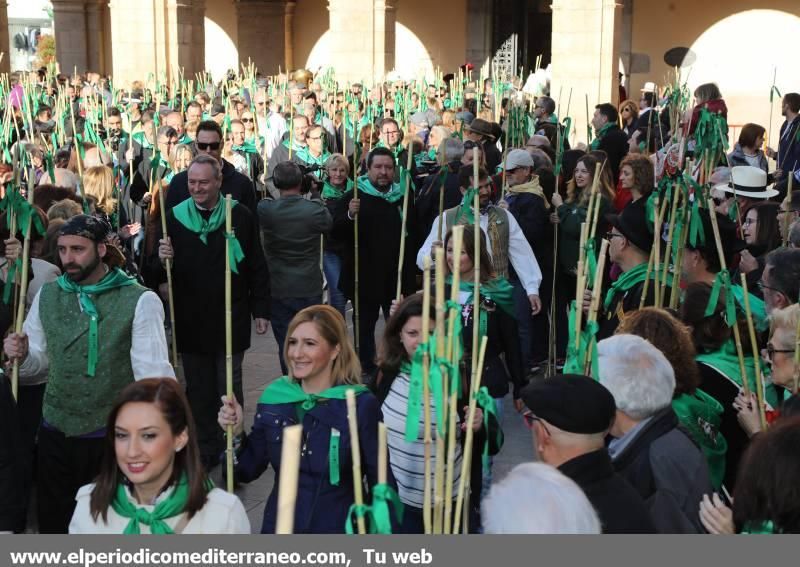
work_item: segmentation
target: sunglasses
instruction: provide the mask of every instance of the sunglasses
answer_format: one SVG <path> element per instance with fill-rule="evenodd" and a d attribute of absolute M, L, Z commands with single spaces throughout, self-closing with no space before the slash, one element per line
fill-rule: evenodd
<path fill-rule="evenodd" d="M 196 146 L 198 150 L 204 150 L 202 151 L 213 150 L 218 150 L 221 146 L 221 142 L 217 142 L 207 143 L 195 142 Z"/>
<path fill-rule="evenodd" d="M 246 123 L 253 123 L 254 121 L 254 119 L 252 118 L 243 118 L 242 117 L 241 122 Z"/>

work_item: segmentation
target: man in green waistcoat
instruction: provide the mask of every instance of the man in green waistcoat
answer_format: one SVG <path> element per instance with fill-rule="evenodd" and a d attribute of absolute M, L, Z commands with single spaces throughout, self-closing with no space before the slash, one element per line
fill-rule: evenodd
<path fill-rule="evenodd" d="M 75 505 L 75 496 L 82 485 L 92 482 L 98 473 L 106 435 L 107 416 L 118 393 L 133 380 L 151 377 L 175 377 L 169 358 L 164 329 L 164 311 L 159 297 L 113 266 L 119 258 L 118 251 L 106 242 L 111 227 L 96 217 L 79 215 L 69 220 L 59 231 L 58 250 L 65 273 L 54 282 L 46 283 L 35 297 L 25 321 L 22 334 L 11 333 L 4 341 L 4 350 L 9 359 L 20 361 L 20 379 L 47 373 L 49 378 L 44 397 L 42 422 L 38 434 L 38 519 L 40 533 L 66 533 Z"/>

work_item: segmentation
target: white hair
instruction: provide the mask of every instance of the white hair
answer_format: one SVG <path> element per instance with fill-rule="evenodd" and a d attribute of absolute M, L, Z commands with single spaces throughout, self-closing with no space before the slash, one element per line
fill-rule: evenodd
<path fill-rule="evenodd" d="M 586 496 L 577 484 L 554 467 L 543 463 L 526 463 L 517 466 L 499 483 L 494 484 L 482 504 L 482 522 L 485 533 L 495 534 L 601 534 L 601 524 L 595 511 Z"/>
<path fill-rule="evenodd" d="M 674 370 L 662 352 L 645 339 L 634 335 L 620 334 L 598 342 L 598 356 L 599 380 L 613 394 L 618 410 L 635 420 L 643 420 L 671 404 L 675 386 Z"/>
<path fill-rule="evenodd" d="M 445 162 L 448 163 L 454 161 L 461 161 L 464 154 L 464 147 L 463 142 L 455 138 L 448 137 L 443 141 L 445 142 L 439 146 L 439 155 L 443 155 Z"/>

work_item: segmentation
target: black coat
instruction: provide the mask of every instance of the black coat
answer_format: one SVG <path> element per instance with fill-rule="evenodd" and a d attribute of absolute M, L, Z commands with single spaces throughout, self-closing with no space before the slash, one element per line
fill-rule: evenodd
<path fill-rule="evenodd" d="M 633 487 L 615 471 L 606 449 L 601 449 L 574 458 L 562 464 L 558 469 L 578 484 L 584 492 L 600 518 L 604 533 L 657 533 L 643 500 Z"/>
<path fill-rule="evenodd" d="M 383 199 L 359 192 L 360 205 L 359 220 L 359 289 L 361 305 L 387 304 L 396 297 L 397 271 L 400 246 L 402 200 L 393 204 Z M 333 236 L 344 244 L 342 254 L 343 264 L 338 287 L 348 299 L 354 299 L 355 254 L 354 249 L 354 222 L 348 218 L 348 208 L 354 192 L 348 191 L 338 202 L 334 217 Z M 419 240 L 413 196 L 409 196 L 403 273 L 401 290 L 404 296 L 416 292 L 416 277 L 417 269 L 415 263 Z"/>
<path fill-rule="evenodd" d="M 517 221 L 537 260 L 545 280 L 547 279 L 547 275 L 552 273 L 553 259 L 553 226 L 549 221 L 549 212 L 542 197 L 531 193 L 514 193 L 506 192 L 506 200 L 509 205 L 508 210 Z"/>
<path fill-rule="evenodd" d="M 620 164 L 622 160 L 628 152 L 629 146 L 627 135 L 617 126 L 615 125 L 609 129 L 600 141 L 598 149 L 606 152 L 609 162 L 607 166 L 611 168 L 614 184 L 616 184 L 619 177 Z"/>
<path fill-rule="evenodd" d="M 167 213 L 167 228 L 175 255 L 172 270 L 178 352 L 203 354 L 219 354 L 225 352 L 225 248 L 224 225 L 207 236 L 207 244 L 203 244 L 198 235 L 184 227 L 174 216 L 171 208 Z M 250 347 L 251 317 L 270 319 L 269 300 L 270 294 L 269 275 L 259 238 L 258 229 L 254 217 L 246 207 L 236 205 L 232 210 L 232 226 L 246 257 L 238 264 L 238 273 L 231 273 L 232 298 L 233 353 L 243 352 Z M 166 271 L 161 265 L 156 251 L 148 263 L 160 282 L 166 282 Z M 157 237 L 161 238 L 160 226 Z"/>
<path fill-rule="evenodd" d="M 8 531 L 23 532 L 26 513 L 25 507 L 28 498 L 19 488 L 22 484 L 22 475 L 25 468 L 24 445 L 21 440 L 16 402 L 13 397 L 9 378 L 0 374 L 0 430 L 2 434 L 0 438 L 0 531 Z"/>
<path fill-rule="evenodd" d="M 641 303 L 641 297 L 644 290 L 644 282 L 640 282 L 624 292 L 615 294 L 607 311 L 603 311 L 603 303 L 605 299 L 606 289 L 604 288 L 601 298 L 600 309 L 598 313 L 598 321 L 599 327 L 596 340 L 600 341 L 613 335 L 620 323 L 620 315 L 638 310 Z M 655 291 L 654 290 L 654 280 L 651 279 L 647 289 L 647 295 L 645 301 L 645 306 L 652 306 L 654 302 Z M 671 287 L 666 287 L 667 294 L 670 291 Z M 603 281 L 607 281 L 606 277 Z"/>
<path fill-rule="evenodd" d="M 222 174 L 223 178 L 221 192 L 222 196 L 230 194 L 232 198 L 246 207 L 251 213 L 255 214 L 257 201 L 253 183 L 246 175 L 239 173 L 231 163 L 223 160 Z M 188 186 L 188 170 L 176 174 L 172 179 L 165 196 L 165 205 L 168 211 L 181 202 L 190 197 Z"/>
<path fill-rule="evenodd" d="M 426 235 L 430 233 L 433 223 L 439 214 L 439 203 L 442 186 L 440 171 L 429 174 L 423 182 L 421 188 L 417 193 L 415 201 L 419 225 L 419 234 Z M 455 161 L 448 164 L 447 174 L 444 180 L 444 195 L 443 212 L 459 205 L 463 198 L 458 177 L 458 173 L 461 166 L 461 161 Z"/>

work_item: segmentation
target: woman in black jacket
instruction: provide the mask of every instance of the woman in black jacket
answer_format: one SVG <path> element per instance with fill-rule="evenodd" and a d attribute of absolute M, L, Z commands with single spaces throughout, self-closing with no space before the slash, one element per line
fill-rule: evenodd
<path fill-rule="evenodd" d="M 424 417 L 421 398 L 409 400 L 417 391 L 421 395 L 421 384 L 415 389 L 412 378 L 412 361 L 419 345 L 428 339 L 422 336 L 423 299 L 421 294 L 414 294 L 400 303 L 386 325 L 379 352 L 378 368 L 370 387 L 380 403 L 388 433 L 389 461 L 398 486 L 399 496 L 404 505 L 404 517 L 399 533 L 424 533 L 423 511 L 425 450 L 424 437 Z M 482 457 L 485 446 L 489 454 L 496 454 L 502 444 L 502 432 L 492 413 L 487 413 L 488 437 L 482 412 L 479 408 L 472 425 L 475 434 L 470 466 L 470 494 L 464 495 L 470 502 L 470 514 L 469 531 L 474 532 L 480 527 L 480 488 L 482 484 Z M 456 449 L 453 495 L 456 495 L 459 482 L 468 399 L 465 393 L 457 404 L 460 442 Z M 430 396 L 431 435 L 435 439 L 437 413 L 435 396 Z M 468 382 L 462 373 L 462 393 L 468 392 Z M 430 471 L 434 471 L 436 454 L 432 454 Z M 418 356 L 414 364 L 421 364 Z"/>

